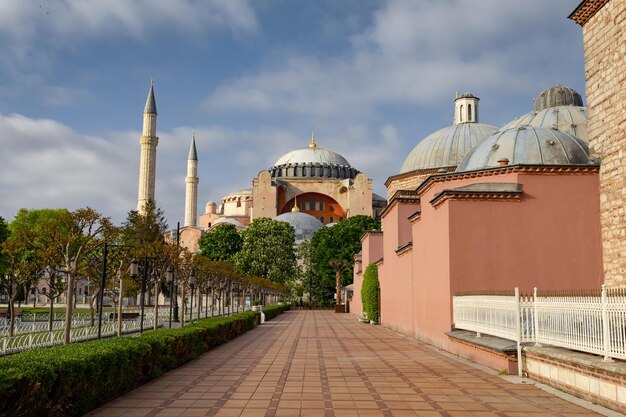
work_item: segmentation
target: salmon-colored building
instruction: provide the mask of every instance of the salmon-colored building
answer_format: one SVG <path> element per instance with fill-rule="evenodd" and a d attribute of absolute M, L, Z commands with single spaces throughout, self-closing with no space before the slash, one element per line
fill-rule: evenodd
<path fill-rule="evenodd" d="M 429 155 L 408 155 L 414 161 L 422 161 L 413 170 L 391 178 L 386 182 L 396 188 L 381 216 L 383 232 L 370 232 L 362 237 L 362 252 L 357 258 L 354 279 L 354 297 L 351 304 L 353 314 L 362 315 L 360 295 L 362 272 L 371 263 L 378 263 L 380 287 L 380 323 L 385 326 L 452 352 L 460 348 L 445 334 L 452 329 L 452 298 L 456 293 L 480 291 L 511 291 L 518 286 L 522 292 L 531 292 L 535 286 L 543 290 L 598 288 L 603 282 L 599 206 L 599 166 L 590 158 L 586 138 L 575 137 L 571 131 L 586 132 L 585 126 L 575 126 L 571 123 L 557 123 L 544 116 L 544 123 L 514 124 L 483 138 L 463 155 L 447 158 L 439 173 L 428 175 L 416 187 L 398 188 L 411 182 L 411 175 L 422 177 L 426 169 L 438 170 L 433 156 L 454 154 L 448 147 L 455 146 L 451 141 L 440 141 L 428 148 Z M 536 100 L 534 113 L 543 111 L 548 114 L 585 114 L 579 94 L 565 87 L 556 86 L 541 93 Z M 455 138 L 457 143 L 470 143 L 462 134 Z M 584 124 L 586 120 L 577 118 L 577 124 Z M 458 133 L 472 131 L 457 128 Z"/>

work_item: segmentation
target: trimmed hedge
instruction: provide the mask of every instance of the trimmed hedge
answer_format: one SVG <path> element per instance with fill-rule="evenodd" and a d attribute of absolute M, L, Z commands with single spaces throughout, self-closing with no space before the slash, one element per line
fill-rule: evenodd
<path fill-rule="evenodd" d="M 263 312 L 265 315 L 265 320 L 267 321 L 271 320 L 277 316 L 290 309 L 290 306 L 286 304 L 282 304 L 284 305 L 276 305 L 263 308 Z"/>
<path fill-rule="evenodd" d="M 36 349 L 0 358 L 0 416 L 80 416 L 117 396 L 189 361 L 209 350 L 255 327 L 259 318 L 259 312 L 246 312 L 232 316 L 204 319 L 178 329 L 161 329 L 145 333 L 141 336 L 105 339 L 48 348 Z M 283 311 L 274 315 L 275 308 L 269 307 L 271 318 Z"/>
<path fill-rule="evenodd" d="M 379 316 L 379 286 L 377 265 L 373 263 L 370 263 L 365 270 L 361 291 L 361 296 L 364 314 L 365 312 L 369 320 L 376 322 L 378 322 Z"/>

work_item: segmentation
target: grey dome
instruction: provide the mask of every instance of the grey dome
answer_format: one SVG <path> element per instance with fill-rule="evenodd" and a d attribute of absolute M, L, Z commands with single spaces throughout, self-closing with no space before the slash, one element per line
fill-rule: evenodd
<path fill-rule="evenodd" d="M 492 167 L 496 167 L 500 165 L 498 161 L 507 158 L 509 165 L 521 164 L 538 165 L 590 165 L 588 145 L 580 139 L 567 133 L 552 129 L 528 126 L 519 127 L 497 132 L 485 140 L 467 154 L 457 168 L 457 172 L 478 170 Z"/>
<path fill-rule="evenodd" d="M 464 156 L 468 152 L 486 138 L 497 130 L 497 128 L 488 124 L 476 123 L 460 123 L 439 130 L 431 134 L 418 143 L 409 154 L 402 165 L 400 173 L 404 173 L 424 169 L 431 169 L 457 166 Z"/>
<path fill-rule="evenodd" d="M 585 107 L 570 105 L 557 106 L 546 108 L 539 111 L 534 111 L 517 118 L 503 127 L 502 130 L 528 125 L 535 127 L 555 128 L 563 132 L 570 134 L 588 142 L 588 119 L 587 112 Z"/>
<path fill-rule="evenodd" d="M 581 95 L 573 89 L 565 86 L 558 85 L 544 90 L 535 97 L 534 102 L 534 111 L 536 112 L 551 107 L 572 105 L 570 106 L 583 106 L 583 101 Z"/>
<path fill-rule="evenodd" d="M 298 244 L 306 240 L 310 240 L 315 232 L 324 225 L 316 218 L 308 214 L 297 211 L 287 212 L 276 217 L 275 220 L 285 222 L 291 225 L 295 230 L 295 239 L 297 244 Z"/>
<path fill-rule="evenodd" d="M 230 193 L 226 196 L 223 198 L 234 196 L 243 196 L 252 195 L 252 188 L 245 188 Z"/>
<path fill-rule="evenodd" d="M 287 153 L 280 157 L 274 165 L 296 164 L 315 163 L 320 164 L 339 165 L 350 166 L 347 160 L 339 154 L 325 148 L 317 147 L 308 147 L 300 149 L 294 150 Z"/>
<path fill-rule="evenodd" d="M 276 178 L 283 177 L 316 177 L 345 179 L 348 178 L 355 178 L 359 171 L 352 167 L 344 157 L 337 153 L 327 149 L 314 146 L 291 151 L 279 158 L 270 170 L 272 177 Z"/>

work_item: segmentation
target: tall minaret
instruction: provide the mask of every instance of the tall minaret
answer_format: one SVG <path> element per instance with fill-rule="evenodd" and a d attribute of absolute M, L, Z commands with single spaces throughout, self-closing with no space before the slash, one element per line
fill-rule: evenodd
<path fill-rule="evenodd" d="M 195 133 L 193 133 L 188 157 L 187 174 L 185 179 L 186 187 L 185 214 L 184 227 L 197 227 L 197 191 L 199 180 L 197 173 L 197 165 L 198 161 L 195 140 Z"/>
<path fill-rule="evenodd" d="M 154 201 L 155 197 L 156 154 L 156 150 L 158 143 L 158 137 L 156 136 L 157 120 L 157 111 L 153 87 L 152 79 L 143 115 L 143 132 L 140 139 L 141 149 L 138 199 L 137 210 L 140 214 L 144 213 L 146 203 L 151 200 Z"/>

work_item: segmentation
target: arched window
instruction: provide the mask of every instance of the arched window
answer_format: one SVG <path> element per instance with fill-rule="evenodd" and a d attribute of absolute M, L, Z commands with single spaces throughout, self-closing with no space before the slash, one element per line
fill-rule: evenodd
<path fill-rule="evenodd" d="M 472 114 L 471 112 L 472 108 L 471 104 L 468 104 L 467 115 L 467 121 L 471 122 L 472 120 Z"/>
<path fill-rule="evenodd" d="M 324 223 L 324 216 L 320 216 L 319 220 L 320 220 L 321 223 Z"/>
<path fill-rule="evenodd" d="M 464 109 L 463 107 L 465 106 L 461 105 L 460 108 L 460 110 L 459 115 L 460 113 L 459 121 L 462 122 L 463 120 L 463 113 Z"/>
<path fill-rule="evenodd" d="M 331 203 L 329 206 L 329 210 L 332 211 L 334 211 L 334 207 Z"/>
<path fill-rule="evenodd" d="M 329 219 L 330 224 L 331 223 L 334 223 L 334 218 L 331 216 Z"/>

